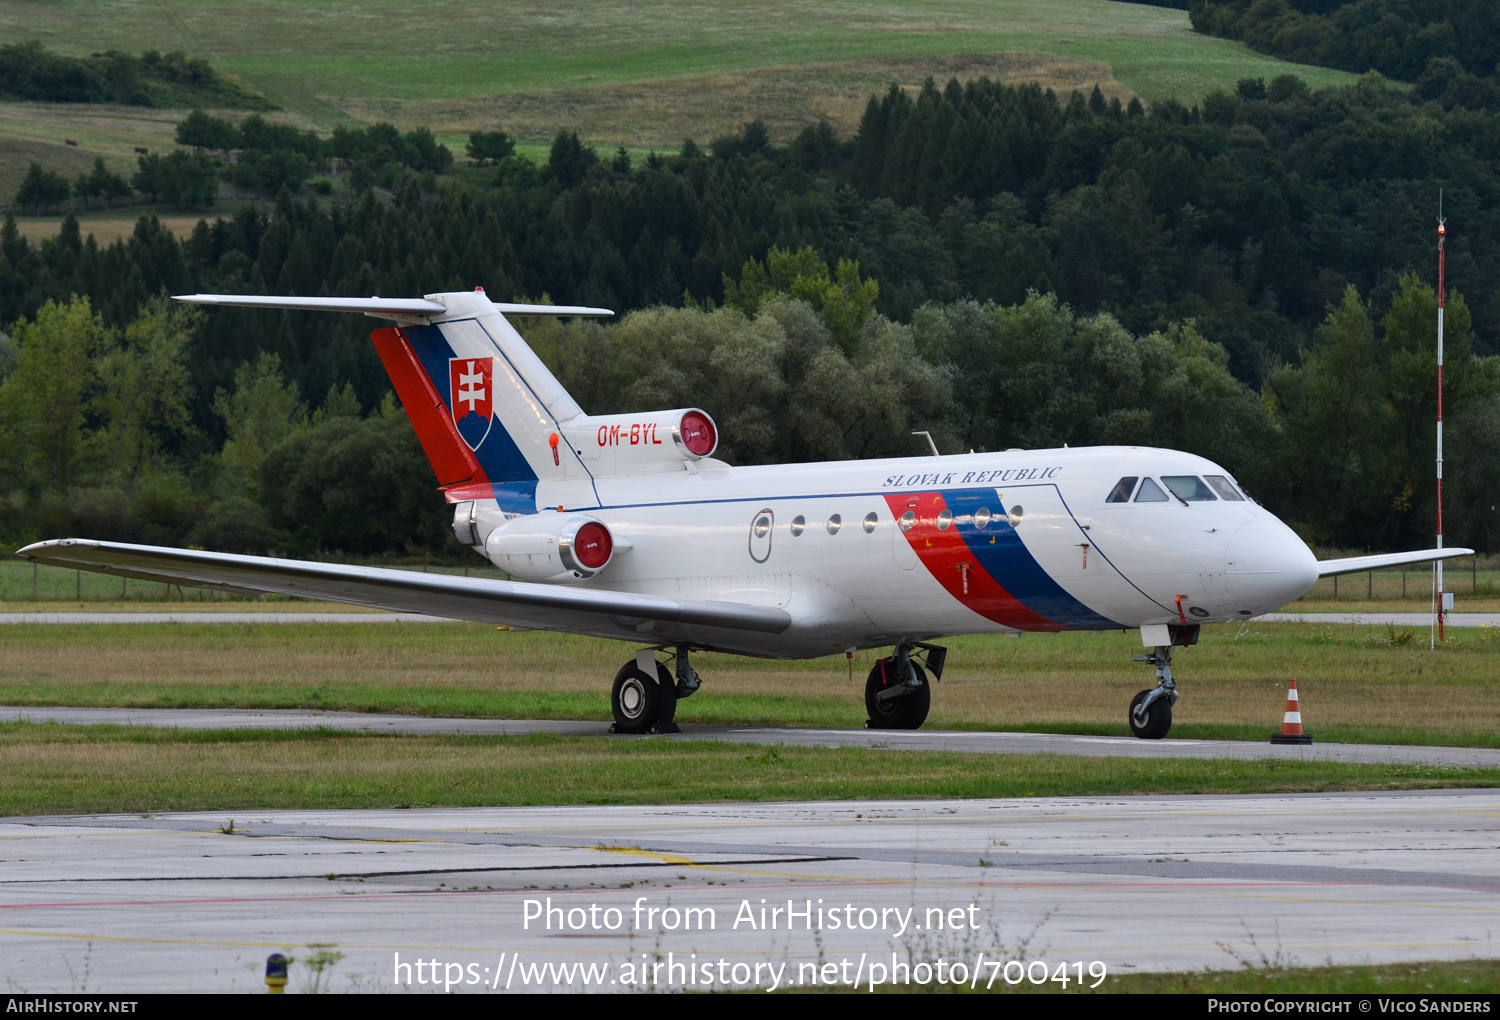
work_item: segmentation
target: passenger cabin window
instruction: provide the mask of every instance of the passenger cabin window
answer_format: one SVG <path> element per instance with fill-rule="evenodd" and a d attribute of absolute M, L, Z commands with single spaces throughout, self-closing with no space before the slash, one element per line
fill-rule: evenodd
<path fill-rule="evenodd" d="M 1244 501 L 1245 497 L 1239 493 L 1225 476 L 1210 475 L 1205 477 L 1206 481 L 1211 485 L 1221 498 L 1227 501 Z"/>
<path fill-rule="evenodd" d="M 1214 501 L 1218 498 L 1206 483 L 1201 479 L 1195 476 L 1162 476 L 1162 481 L 1172 492 L 1185 501 L 1189 502 L 1198 501 Z"/>
<path fill-rule="evenodd" d="M 1139 491 L 1136 496 L 1135 502 L 1166 502 L 1170 499 L 1150 477 L 1143 478 Z"/>
<path fill-rule="evenodd" d="M 1129 476 L 1121 479 L 1107 497 L 1107 503 L 1128 503 L 1139 476 Z"/>

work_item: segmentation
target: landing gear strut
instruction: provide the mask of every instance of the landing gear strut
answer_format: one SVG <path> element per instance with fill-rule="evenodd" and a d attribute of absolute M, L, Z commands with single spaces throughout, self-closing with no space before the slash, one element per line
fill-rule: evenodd
<path fill-rule="evenodd" d="M 679 646 L 675 654 L 676 683 L 666 665 L 656 660 L 656 649 L 643 649 L 620 669 L 614 680 L 611 695 L 611 707 L 615 722 L 611 732 L 631 734 L 681 732 L 674 722 L 676 702 L 693 694 L 701 687 L 701 679 L 688 662 L 689 646 Z"/>
<path fill-rule="evenodd" d="M 930 710 L 931 688 L 927 673 L 912 657 L 913 648 L 925 651 L 926 665 L 935 679 L 941 679 L 947 649 L 933 645 L 915 642 L 898 644 L 891 657 L 878 660 L 868 676 L 865 691 L 865 700 L 869 717 L 866 726 L 870 729 L 898 729 L 915 730 L 923 724 Z"/>
<path fill-rule="evenodd" d="M 1160 739 L 1166 736 L 1172 724 L 1172 709 L 1179 696 L 1170 669 L 1172 646 L 1157 646 L 1152 653 L 1134 660 L 1155 666 L 1159 685 L 1154 689 L 1140 691 L 1132 700 L 1129 713 L 1129 724 L 1133 734 L 1139 738 L 1148 739 Z"/>
<path fill-rule="evenodd" d="M 1172 726 L 1172 710 L 1179 696 L 1171 670 L 1172 651 L 1175 645 L 1189 646 L 1197 643 L 1199 631 L 1198 625 L 1174 626 L 1167 627 L 1170 643 L 1155 646 L 1149 654 L 1132 660 L 1154 666 L 1157 679 L 1156 688 L 1141 691 L 1131 701 L 1128 720 L 1132 733 L 1141 739 L 1160 739 L 1166 736 Z"/>

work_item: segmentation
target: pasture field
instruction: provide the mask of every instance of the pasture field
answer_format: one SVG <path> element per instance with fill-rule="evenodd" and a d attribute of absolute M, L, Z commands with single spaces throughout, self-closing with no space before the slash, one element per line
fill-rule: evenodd
<path fill-rule="evenodd" d="M 0 723 L 0 815 L 183 811 L 249 812 L 258 809 L 302 809 L 784 801 L 788 800 L 982 798 L 1028 796 L 1304 792 L 1500 786 L 1500 769 L 1306 761 L 1258 761 L 1094 758 L 1060 755 L 999 755 L 871 749 L 740 745 L 661 739 L 607 740 L 549 735 L 521 737 L 422 737 L 354 736 L 326 732 L 246 731 L 199 733 L 131 727 L 20 723 Z"/>
<path fill-rule="evenodd" d="M 339 123 L 388 119 L 402 127 L 428 126 L 452 146 L 471 130 L 502 128 L 533 144 L 569 128 L 598 145 L 675 148 L 686 135 L 703 142 L 757 116 L 767 120 L 777 141 L 821 117 L 843 135 L 853 131 L 867 95 L 892 83 L 915 88 L 928 76 L 1036 81 L 1063 91 L 1100 85 L 1107 93 L 1154 102 L 1173 96 L 1190 102 L 1245 77 L 1270 77 L 1293 70 L 1316 87 L 1353 80 L 1351 74 L 1277 61 L 1235 43 L 1193 34 L 1185 11 L 1100 0 L 954 0 L 937 8 L 920 0 L 727 0 L 577 0 L 494 5 L 472 0 L 441 0 L 419 5 L 348 0 L 200 0 L 167 8 L 124 0 L 0 1 L 0 39 L 37 39 L 59 52 L 78 55 L 105 50 L 179 50 L 201 57 L 284 108 L 280 119 L 328 131 Z M 133 146 L 163 147 L 181 111 L 0 103 L 0 200 L 9 199 L 31 159 L 72 176 L 99 154 L 118 171 L 133 168 Z"/>
<path fill-rule="evenodd" d="M 138 707 L 241 707 L 346 710 L 463 717 L 609 719 L 608 689 L 615 672 L 633 652 L 625 643 L 539 632 L 499 632 L 487 625 L 429 623 L 252 625 L 208 624 L 0 625 L 0 704 Z M 1428 652 L 1425 630 L 1290 623 L 1208 626 L 1198 647 L 1178 651 L 1174 667 L 1183 695 L 1174 713 L 1173 736 L 1263 740 L 1280 725 L 1287 679 L 1298 680 L 1305 728 L 1321 741 L 1500 747 L 1500 629 L 1454 629 L 1441 650 Z M 948 638 L 948 671 L 935 689 L 928 727 L 1126 735 L 1125 706 L 1135 692 L 1153 683 L 1149 668 L 1129 661 L 1142 652 L 1135 632 Z M 679 704 L 677 721 L 727 724 L 859 727 L 864 723 L 863 681 L 877 653 L 864 651 L 847 664 L 842 658 L 783 663 L 699 652 L 694 658 L 705 688 Z"/>

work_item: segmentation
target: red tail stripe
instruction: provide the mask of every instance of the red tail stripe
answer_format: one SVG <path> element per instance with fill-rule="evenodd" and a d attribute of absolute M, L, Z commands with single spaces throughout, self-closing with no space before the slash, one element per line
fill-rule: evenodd
<path fill-rule="evenodd" d="M 438 478 L 439 485 L 445 487 L 471 481 L 483 481 L 484 477 L 472 452 L 458 435 L 448 408 L 428 377 L 409 342 L 399 328 L 392 327 L 372 331 L 371 339 L 410 419 L 425 453 Z"/>

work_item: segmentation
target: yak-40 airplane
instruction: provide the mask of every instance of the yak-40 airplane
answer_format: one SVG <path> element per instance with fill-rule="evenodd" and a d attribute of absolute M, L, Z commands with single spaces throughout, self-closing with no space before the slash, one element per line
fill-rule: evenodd
<path fill-rule="evenodd" d="M 808 658 L 892 645 L 870 673 L 864 690 L 870 728 L 916 729 L 928 715 L 932 685 L 943 673 L 946 649 L 930 642 L 943 635 L 1138 628 L 1157 682 L 1133 698 L 1127 716 L 1136 736 L 1157 739 L 1168 733 L 1178 692 L 1170 669 L 1174 647 L 1194 645 L 1202 624 L 1249 619 L 1294 601 L 1322 577 L 1472 554 L 1463 548 L 1319 561 L 1289 528 L 1246 495 L 1227 470 L 1199 456 L 1145 447 L 1066 448 L 867 461 L 735 467 L 713 458 L 719 435 L 710 414 L 695 408 L 605 416 L 587 416 L 504 316 L 609 316 L 608 309 L 492 303 L 480 289 L 405 300 L 196 295 L 178 299 L 200 304 L 363 313 L 397 322 L 370 335 L 454 513 L 456 537 L 517 580 L 505 581 L 74 539 L 39 542 L 20 551 L 33 562 L 237 593 L 277 593 L 399 611 L 620 639 L 641 646 L 613 678 L 612 711 L 619 732 L 673 731 L 676 703 L 701 687 L 688 655 L 700 649 L 771 658 Z"/>

